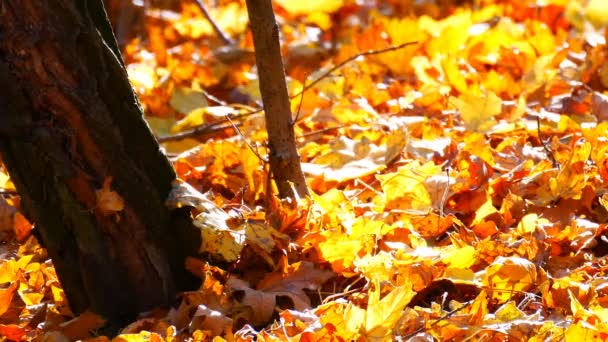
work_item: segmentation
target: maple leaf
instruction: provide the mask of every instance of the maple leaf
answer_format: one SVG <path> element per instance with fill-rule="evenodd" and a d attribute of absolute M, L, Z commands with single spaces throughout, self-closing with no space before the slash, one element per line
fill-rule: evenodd
<path fill-rule="evenodd" d="M 259 282 L 256 289 L 252 289 L 245 281 L 232 277 L 227 281 L 226 286 L 233 291 L 242 291 L 244 294 L 240 302 L 245 306 L 252 310 L 252 316 L 248 318 L 255 324 L 265 323 L 270 319 L 274 312 L 277 304 L 278 297 L 284 296 L 289 298 L 293 304 L 293 308 L 298 311 L 302 311 L 310 308 L 310 300 L 303 289 L 314 290 L 334 275 L 331 271 L 316 269 L 312 263 L 304 262 L 300 262 L 288 266 L 282 271 L 270 274 Z"/>
<path fill-rule="evenodd" d="M 441 172 L 441 167 L 429 162 L 421 165 L 418 161 L 414 161 L 399 168 L 397 172 L 375 176 L 381 183 L 383 191 L 385 195 L 385 208 L 390 209 L 410 209 L 423 211 L 429 209 L 432 204 L 430 195 L 427 190 L 424 184 L 426 179 Z"/>
<path fill-rule="evenodd" d="M 510 299 L 533 288 L 538 282 L 539 276 L 535 265 L 526 259 L 515 257 L 504 257 L 500 256 L 486 269 L 483 283 L 488 289 L 490 297 L 501 302 L 505 302 Z"/>
<path fill-rule="evenodd" d="M 368 293 L 369 298 L 366 310 L 351 304 L 346 307 L 344 311 L 344 319 L 347 329 L 353 332 L 359 332 L 360 336 L 371 341 L 389 341 L 393 340 L 393 333 L 399 320 L 401 319 L 405 306 L 409 303 L 416 293 L 411 288 L 411 284 L 406 284 L 394 288 L 380 300 L 381 285 L 378 281 L 374 281 Z"/>
<path fill-rule="evenodd" d="M 494 92 L 488 92 L 488 93 L 481 95 L 470 93 L 466 93 L 457 98 L 455 97 L 450 97 L 449 102 L 451 104 L 459 111 L 464 122 L 466 129 L 476 132 L 484 132 L 488 130 L 497 123 L 494 117 L 502 112 L 502 100 Z"/>

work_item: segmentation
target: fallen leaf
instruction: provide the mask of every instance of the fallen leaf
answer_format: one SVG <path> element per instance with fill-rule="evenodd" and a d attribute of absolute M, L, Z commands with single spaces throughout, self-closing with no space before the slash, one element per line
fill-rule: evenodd
<path fill-rule="evenodd" d="M 487 131 L 497 123 L 494 117 L 502 112 L 502 99 L 492 92 L 487 92 L 487 93 L 479 95 L 471 93 L 466 93 L 457 98 L 453 97 L 449 97 L 449 103 L 459 111 L 464 122 L 466 129 L 475 132 L 483 132 Z"/>
<path fill-rule="evenodd" d="M 101 211 L 105 215 L 109 215 L 123 210 L 125 206 L 125 203 L 123 199 L 118 193 L 111 189 L 112 177 L 107 177 L 104 181 L 102 188 L 96 191 L 97 205 L 97 209 Z"/>

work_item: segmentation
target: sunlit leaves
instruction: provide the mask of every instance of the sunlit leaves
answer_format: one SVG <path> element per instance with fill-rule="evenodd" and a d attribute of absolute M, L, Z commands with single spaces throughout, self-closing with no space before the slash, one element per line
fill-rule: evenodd
<path fill-rule="evenodd" d="M 189 88 L 182 87 L 174 89 L 169 104 L 176 110 L 181 113 L 186 114 L 190 113 L 194 110 L 207 106 L 207 102 L 203 94 L 200 90 L 193 89 Z"/>
<path fill-rule="evenodd" d="M 493 117 L 501 113 L 502 107 L 502 101 L 497 95 L 492 92 L 485 94 L 475 94 L 469 93 L 461 95 L 459 98 L 451 97 L 449 101 L 460 113 L 465 125 L 466 129 L 476 132 L 484 132 L 490 129 L 496 122 Z"/>
<path fill-rule="evenodd" d="M 233 2 L 221 7 L 214 7 L 210 9 L 210 13 L 215 20 L 218 26 L 230 33 L 242 33 L 248 23 L 247 13 L 245 8 L 237 3 Z M 214 31 L 211 25 L 207 19 L 201 16 L 194 16 L 190 18 L 184 17 L 174 24 L 174 28 L 181 34 L 195 39 L 204 36 L 214 35 Z M 192 7 L 192 11 L 197 14 L 198 10 L 194 4 L 187 4 Z"/>
<path fill-rule="evenodd" d="M 329 13 L 333 12 L 337 10 L 344 4 L 344 0 L 333 0 L 327 1 L 317 0 L 313 0 L 305 2 L 301 2 L 285 0 L 278 0 L 277 3 L 283 8 L 292 14 L 308 14 L 316 12 L 322 12 Z"/>
<path fill-rule="evenodd" d="M 411 284 L 405 284 L 399 287 L 395 287 L 381 298 L 382 286 L 379 281 L 374 281 L 368 293 L 368 302 L 366 308 L 359 307 L 354 304 L 346 304 L 330 303 L 322 306 L 316 311 L 321 317 L 321 322 L 328 333 L 335 328 L 338 336 L 351 340 L 362 339 L 373 341 L 389 341 L 393 340 L 392 336 L 396 332 L 398 328 L 397 324 L 404 315 L 404 308 L 411 300 L 416 293 L 411 289 Z"/>
<path fill-rule="evenodd" d="M 372 143 L 368 138 L 363 137 L 358 141 L 352 140 L 346 137 L 342 137 L 330 145 L 331 150 L 326 153 L 321 155 L 313 160 L 314 165 L 303 165 L 304 171 L 313 175 L 323 175 L 325 180 L 334 180 L 339 182 L 364 176 L 375 172 L 384 168 L 385 164 L 386 149 L 380 147 Z"/>
<path fill-rule="evenodd" d="M 588 20 L 594 25 L 598 27 L 602 27 L 608 23 L 608 6 L 605 1 L 597 0 L 590 0 L 585 7 L 585 14 Z"/>
<path fill-rule="evenodd" d="M 540 278 L 537 272 L 535 265 L 526 259 L 514 257 L 499 257 L 486 269 L 483 283 L 488 289 L 489 294 L 492 299 L 501 303 L 520 295 L 525 292 L 532 289 L 537 285 Z"/>
<path fill-rule="evenodd" d="M 485 1 L 479 6 L 462 6 L 457 1 L 385 1 L 377 6 L 355 1 L 277 1 L 275 5 L 291 94 L 304 93 L 290 99 L 299 151 L 312 195 L 296 203 L 278 200 L 267 166 L 268 151 L 263 115 L 236 116 L 258 107 L 260 99 L 243 1 L 231 0 L 209 4 L 210 13 L 237 44 L 223 47 L 208 22 L 191 2 L 171 10 L 148 9 L 145 34 L 125 48 L 127 69 L 157 136 L 172 137 L 233 116 L 227 129 L 162 145 L 174 161 L 176 174 L 191 187 L 176 185 L 167 202 L 171 207 L 189 207 L 202 238 L 201 251 L 209 263 L 191 257 L 186 268 L 203 280 L 200 289 L 183 294 L 181 305 L 165 318 L 146 318 L 131 325 L 118 340 L 176 341 L 180 339 L 273 340 L 531 340 L 606 340 L 608 305 L 606 246 L 608 214 L 608 124 L 605 1 Z M 1 222 L 24 243 L 21 256 L 0 263 L 1 307 L 8 316 L 25 304 L 21 320 L 49 301 L 49 327 L 58 325 L 55 317 L 72 315 L 52 268 L 38 259 L 43 252 L 28 236 L 32 227 L 15 211 L 19 201 L 7 196 Z M 98 206 L 110 215 L 121 210 L 116 184 L 107 179 L 100 187 Z M 379 54 L 368 54 L 345 64 L 318 82 L 317 77 L 356 54 L 413 41 L 417 44 Z M 32 331 L 31 325 L 0 325 L 0 333 L 18 339 Z M 0 183 L 8 190 L 15 189 L 6 175 L 0 172 Z M 45 338 L 64 338 L 63 332 L 46 332 Z"/>
<path fill-rule="evenodd" d="M 442 169 L 430 161 L 422 165 L 418 162 L 412 162 L 399 168 L 396 172 L 376 176 L 381 183 L 385 198 L 385 207 L 388 209 L 402 209 L 427 210 L 432 205 L 431 198 L 423 182 L 428 178 L 439 173 Z"/>

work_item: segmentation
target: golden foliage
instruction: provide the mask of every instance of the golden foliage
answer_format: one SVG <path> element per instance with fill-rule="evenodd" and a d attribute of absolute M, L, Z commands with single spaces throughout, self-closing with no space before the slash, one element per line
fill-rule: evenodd
<path fill-rule="evenodd" d="M 276 1 L 276 5 L 300 155 L 312 195 L 295 203 L 278 200 L 266 161 L 268 151 L 262 115 L 255 111 L 260 102 L 244 0 L 225 0 L 209 10 L 219 27 L 239 43 L 225 47 L 196 6 L 185 1 L 178 10 L 148 8 L 142 39 L 133 40 L 123 49 L 129 75 L 146 111 L 146 118 L 172 158 L 179 179 L 166 203 L 171 207 L 192 206 L 194 224 L 201 229 L 201 258 L 189 258 L 186 268 L 202 280 L 199 290 L 183 294 L 180 307 L 133 322 L 115 341 L 182 341 L 187 339 L 220 341 L 419 340 L 606 340 L 608 336 L 608 236 L 608 66 L 608 8 L 605 0 L 491 1 Z M 1 237 L 15 236 L 23 245 L 0 255 L 0 335 L 12 340 L 37 337 L 41 340 L 110 340 L 88 334 L 103 322 L 90 313 L 66 322 L 72 315 L 49 258 L 30 235 L 31 226 L 17 210 L 20 202 L 13 196 L 0 204 Z M 124 204 L 108 178 L 97 193 L 97 207 L 105 216 L 122 210 Z M 7 175 L 0 171 L 0 185 L 9 192 L 15 189 Z M 416 43 L 381 53 L 367 53 L 408 42 Z M 341 63 L 359 53 L 364 54 L 348 63 Z M 339 66 L 317 82 L 317 77 Z"/>

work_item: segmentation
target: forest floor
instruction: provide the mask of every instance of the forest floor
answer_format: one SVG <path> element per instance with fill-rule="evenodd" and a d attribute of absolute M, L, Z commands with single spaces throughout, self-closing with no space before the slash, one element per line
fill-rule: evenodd
<path fill-rule="evenodd" d="M 408 1 L 392 0 L 275 1 L 298 147 L 311 196 L 293 201 L 279 200 L 268 173 L 266 135 L 245 3 L 240 0 L 224 0 L 206 8 L 219 29 L 214 29 L 196 1 L 183 1 L 176 8 L 134 7 L 133 23 L 121 21 L 130 1 L 107 1 L 121 43 L 130 79 L 143 104 L 150 125 L 184 184 L 167 205 L 196 202 L 194 221 L 202 233 L 201 257 L 186 260 L 187 268 L 203 280 L 199 290 L 181 294 L 177 307 L 149 312 L 121 331 L 114 341 L 330 341 L 452 340 L 489 341 L 602 341 L 608 339 L 608 67 L 608 2 L 601 0 Z M 0 337 L 8 340 L 67 341 L 71 340 L 106 341 L 112 339 L 100 333 L 105 321 L 94 314 L 72 315 L 50 260 L 31 233 L 32 226 L 19 211 L 19 200 L 8 175 L 0 172 L 0 186 L 4 189 L 0 210 L 0 296 Z"/>

